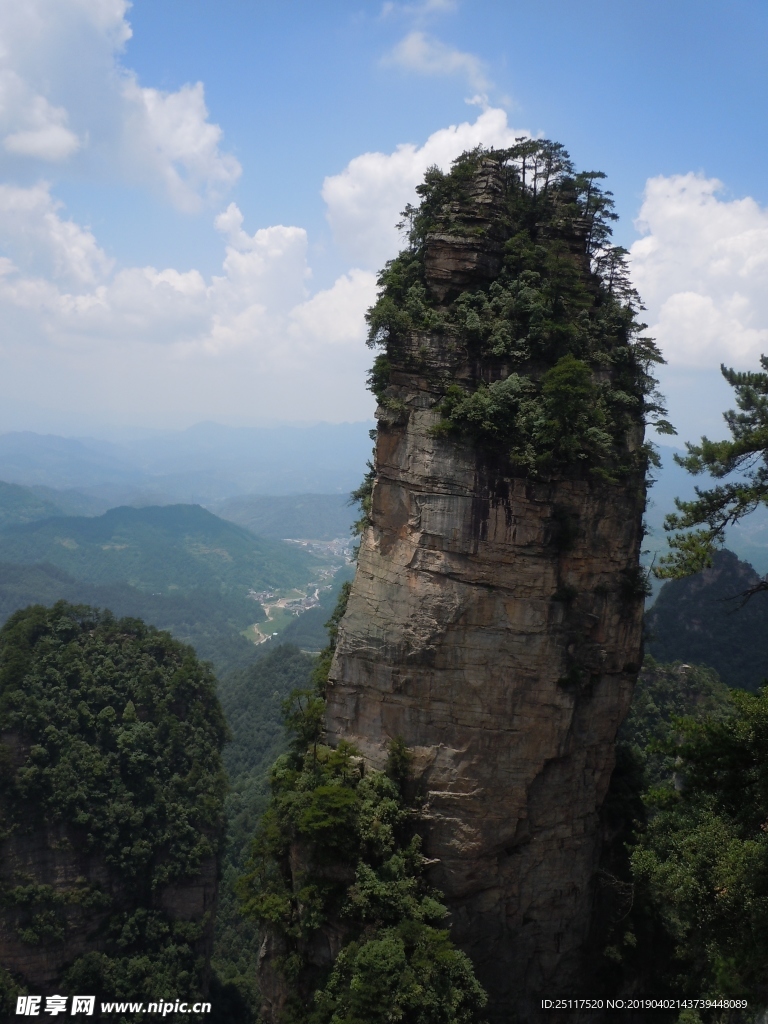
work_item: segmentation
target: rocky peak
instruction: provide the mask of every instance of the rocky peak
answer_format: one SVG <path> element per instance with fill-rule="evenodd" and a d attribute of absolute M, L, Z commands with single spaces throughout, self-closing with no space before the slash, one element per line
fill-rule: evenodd
<path fill-rule="evenodd" d="M 407 328 L 401 320 L 384 327 L 390 386 L 381 393 L 370 525 L 362 537 L 357 572 L 341 627 L 327 692 L 326 732 L 331 744 L 349 740 L 373 766 L 382 766 L 389 742 L 400 736 L 413 752 L 417 784 L 424 798 L 424 838 L 433 880 L 447 896 L 452 937 L 468 953 L 491 997 L 491 1017 L 498 1022 L 537 1020 L 540 997 L 579 991 L 585 978 L 584 948 L 589 927 L 600 839 L 598 817 L 613 768 L 616 733 L 627 711 L 641 656 L 642 576 L 639 567 L 645 462 L 641 451 L 643 399 L 622 419 L 613 420 L 608 389 L 621 371 L 613 356 L 628 340 L 600 334 L 600 305 L 613 301 L 590 269 L 588 206 L 554 223 L 564 202 L 551 204 L 545 226 L 518 174 L 501 159 L 481 158 L 423 237 L 415 260 L 421 260 L 424 288 L 438 308 Z M 538 270 L 520 278 L 520 256 L 506 254 L 504 241 L 511 236 L 510 189 L 529 205 L 529 253 L 549 231 L 573 257 L 572 309 L 561 315 L 556 284 L 545 276 L 562 251 L 553 249 Z M 614 455 L 573 444 L 569 423 L 550 370 L 571 372 L 578 364 L 584 405 L 605 404 L 606 414 L 583 431 L 603 429 Z M 540 331 L 527 294 L 529 280 L 552 326 Z M 556 425 L 549 433 L 536 435 L 526 401 Z M 505 305 L 497 317 L 488 285 L 503 281 Z M 391 290 L 392 302 L 408 308 L 409 294 Z M 519 441 L 525 430 L 533 431 L 527 457 Z M 559 453 L 537 463 L 547 442 Z M 478 289 L 473 305 L 467 314 L 466 292 Z M 446 419 L 455 408 L 468 410 L 463 418 Z"/>

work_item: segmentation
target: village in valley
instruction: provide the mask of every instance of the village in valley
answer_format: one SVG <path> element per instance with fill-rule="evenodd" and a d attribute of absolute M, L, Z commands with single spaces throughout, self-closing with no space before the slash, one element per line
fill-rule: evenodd
<path fill-rule="evenodd" d="M 285 543 L 296 545 L 329 563 L 317 568 L 311 580 L 302 588 L 295 588 L 287 591 L 269 590 L 260 591 L 250 590 L 248 596 L 264 609 L 267 617 L 247 628 L 244 635 L 257 645 L 277 637 L 297 617 L 322 605 L 322 596 L 333 590 L 336 577 L 343 568 L 353 564 L 356 539 L 344 537 L 328 541 L 305 539 L 287 539 Z"/>

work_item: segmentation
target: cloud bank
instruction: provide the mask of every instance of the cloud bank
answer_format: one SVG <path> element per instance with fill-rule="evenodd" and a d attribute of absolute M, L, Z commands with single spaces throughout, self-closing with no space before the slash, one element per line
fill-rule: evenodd
<path fill-rule="evenodd" d="M 526 131 L 509 127 L 505 110 L 491 107 L 479 115 L 474 122 L 466 122 L 436 131 L 420 147 L 410 143 L 400 145 L 393 153 L 365 153 L 351 160 L 341 173 L 326 178 L 321 189 L 327 208 L 327 216 L 336 241 L 348 259 L 367 269 L 376 270 L 397 252 L 401 244 L 396 225 L 406 204 L 416 200 L 416 186 L 421 182 L 428 167 L 435 165 L 446 171 L 458 155 L 481 144 L 487 147 L 502 148 L 513 145 L 516 136 L 529 135 Z"/>
<path fill-rule="evenodd" d="M 631 246 L 632 277 L 648 308 L 651 334 L 655 336 L 670 366 L 697 368 L 717 367 L 721 362 L 743 369 L 758 368 L 759 354 L 768 353 L 768 294 L 765 283 L 768 266 L 768 211 L 751 198 L 728 199 L 721 181 L 690 173 L 649 179 L 636 226 L 642 237 Z"/>

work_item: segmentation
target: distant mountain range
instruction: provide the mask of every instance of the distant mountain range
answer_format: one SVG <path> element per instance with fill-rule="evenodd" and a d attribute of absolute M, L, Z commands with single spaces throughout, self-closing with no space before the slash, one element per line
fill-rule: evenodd
<path fill-rule="evenodd" d="M 245 527 L 260 536 L 276 538 L 298 538 L 318 540 L 330 540 L 350 535 L 351 527 L 360 514 L 356 505 L 351 503 L 348 494 L 304 494 L 287 496 L 272 496 L 250 495 L 231 498 L 213 506 L 213 510 L 223 518 Z"/>
<path fill-rule="evenodd" d="M 250 589 L 289 588 L 307 583 L 313 565 L 320 565 L 308 552 L 270 539 L 257 537 L 247 529 L 226 521 L 197 505 L 171 505 L 140 508 L 118 507 L 96 517 L 57 517 L 6 527 L 0 534 L 0 561 L 21 564 L 48 563 L 85 582 L 97 584 L 126 583 L 147 593 L 186 594 L 201 588 L 246 595 Z"/>
<path fill-rule="evenodd" d="M 76 498 L 74 491 L 96 502 L 98 507 L 81 511 L 100 512 L 120 504 L 140 505 L 182 503 L 212 504 L 242 494 L 281 495 L 313 493 L 348 493 L 360 484 L 371 449 L 370 430 L 373 423 L 321 424 L 310 427 L 232 428 L 206 422 L 183 431 L 156 433 L 147 437 L 117 443 L 93 438 L 69 438 L 25 432 L 0 434 L 0 480 L 37 488 L 50 488 L 70 492 L 70 502 Z"/>

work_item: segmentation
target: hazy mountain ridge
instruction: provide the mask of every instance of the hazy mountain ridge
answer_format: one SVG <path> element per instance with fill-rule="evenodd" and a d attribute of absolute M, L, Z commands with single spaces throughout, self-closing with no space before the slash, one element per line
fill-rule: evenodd
<path fill-rule="evenodd" d="M 371 422 L 295 426 L 232 428 L 210 423 L 199 424 L 184 431 L 157 432 L 116 442 L 95 438 L 68 438 L 24 432 L 0 434 L 0 478 L 17 484 L 80 491 L 111 505 L 128 504 L 210 503 L 249 493 L 280 495 L 306 493 L 350 492 L 360 483 L 371 448 L 369 433 Z"/>
<path fill-rule="evenodd" d="M 346 494 L 301 494 L 303 495 L 279 496 L 246 495 L 231 498 L 214 507 L 214 511 L 223 518 L 239 524 L 260 536 L 275 538 L 297 538 L 319 540 L 329 540 L 348 536 L 352 526 L 359 513 Z"/>
<path fill-rule="evenodd" d="M 0 529 L 10 525 L 31 522 L 52 517 L 61 514 L 61 509 L 55 503 L 25 487 L 0 481 Z"/>

